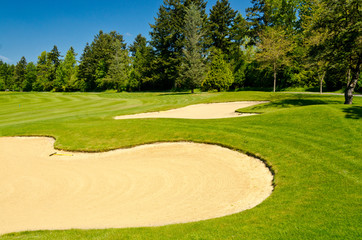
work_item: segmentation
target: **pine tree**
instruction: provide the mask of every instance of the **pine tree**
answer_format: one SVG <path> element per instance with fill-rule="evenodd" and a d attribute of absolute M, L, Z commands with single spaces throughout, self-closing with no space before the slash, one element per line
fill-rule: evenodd
<path fill-rule="evenodd" d="M 182 66 L 182 78 L 179 82 L 181 86 L 186 87 L 193 93 L 195 88 L 200 87 L 205 74 L 205 69 L 203 56 L 202 51 L 202 42 L 203 33 L 202 29 L 203 25 L 203 21 L 201 17 L 201 12 L 195 4 L 191 4 L 186 10 L 184 30 L 185 42 L 185 47 L 183 51 L 184 55 Z"/>
<path fill-rule="evenodd" d="M 155 50 L 155 59 L 153 63 L 154 68 L 153 70 L 154 82 L 155 87 L 161 89 L 170 89 L 174 87 L 177 80 L 180 79 L 181 74 L 180 69 L 182 61 L 184 42 L 183 27 L 185 12 L 186 9 L 192 2 L 198 6 L 203 16 L 202 18 L 206 19 L 205 11 L 206 3 L 202 0 L 165 0 L 159 9 L 158 15 L 155 19 L 155 24 L 150 25 L 152 29 L 151 34 L 151 44 Z"/>
<path fill-rule="evenodd" d="M 79 90 L 76 86 L 76 69 L 77 63 L 75 58 L 76 56 L 76 52 L 75 54 L 74 50 L 72 46 L 67 52 L 64 61 L 62 61 L 57 69 L 56 75 L 56 79 L 54 85 L 55 92 L 56 91 L 70 91 Z"/>
<path fill-rule="evenodd" d="M 209 47 L 213 48 L 217 48 L 221 50 L 223 54 L 229 55 L 231 51 L 232 45 L 232 30 L 237 11 L 232 9 L 228 0 L 217 0 L 216 4 L 214 5 L 210 11 L 210 15 L 208 21 L 208 37 Z"/>
<path fill-rule="evenodd" d="M 36 65 L 32 62 L 28 63 L 27 65 L 25 79 L 25 80 L 22 85 L 22 89 L 25 91 L 30 91 L 32 90 L 32 86 L 35 81 L 36 81 L 37 77 L 37 70 Z"/>
<path fill-rule="evenodd" d="M 15 66 L 12 63 L 11 65 L 3 62 L 3 61 L 0 60 L 0 89 L 4 90 L 11 89 L 11 87 L 13 84 L 13 78 Z"/>
<path fill-rule="evenodd" d="M 35 82 L 33 84 L 32 89 L 35 91 L 43 91 L 50 90 L 50 88 L 49 79 L 51 66 L 50 63 L 47 59 L 47 55 L 48 55 L 46 51 L 43 51 L 39 57 L 38 55 L 38 59 L 36 67 L 37 67 L 37 78 Z"/>
<path fill-rule="evenodd" d="M 129 90 L 133 91 L 136 90 L 140 91 L 143 86 L 147 89 L 147 83 L 151 82 L 152 77 L 151 66 L 153 59 L 153 54 L 152 47 L 148 46 L 146 38 L 141 35 L 138 35 L 135 40 L 133 44 L 129 48 L 133 57 L 132 58 L 132 67 L 130 73 Z"/>
<path fill-rule="evenodd" d="M 299 11 L 304 2 L 300 0 L 277 0 L 279 1 L 271 0 L 251 0 L 252 6 L 246 9 L 247 17 L 249 24 L 249 36 L 251 39 L 250 44 L 255 44 L 259 41 L 259 37 L 266 27 L 270 27 L 275 26 L 283 28 L 289 35 L 298 28 L 300 24 L 297 15 L 301 15 Z"/>
<path fill-rule="evenodd" d="M 235 80 L 234 82 L 235 86 L 233 87 L 240 87 L 244 86 L 245 78 L 245 73 L 244 73 L 246 66 L 247 58 L 246 60 L 247 54 L 246 56 L 247 48 L 247 37 L 248 27 L 247 22 L 239 12 L 234 20 L 234 24 L 231 30 L 231 38 L 233 41 L 231 46 L 231 50 L 229 58 L 230 60 L 230 64 L 232 68 Z"/>
<path fill-rule="evenodd" d="M 224 59 L 224 57 L 220 49 L 216 49 L 214 50 L 213 51 L 213 56 L 210 69 L 206 77 L 202 83 L 202 88 L 207 89 L 205 90 L 215 89 L 219 91 L 224 90 L 228 90 L 231 85 L 232 85 L 234 80 L 233 75 L 227 63 Z"/>
<path fill-rule="evenodd" d="M 47 54 L 47 65 L 49 66 L 48 71 L 48 80 L 44 90 L 50 91 L 48 90 L 53 90 L 54 86 L 54 82 L 56 78 L 56 71 L 60 64 L 60 58 L 61 56 L 56 45 L 54 45 L 53 49 L 49 52 Z"/>
<path fill-rule="evenodd" d="M 14 78 L 13 86 L 13 90 L 18 90 L 22 91 L 23 81 L 24 83 L 26 75 L 26 71 L 27 63 L 25 57 L 23 56 L 20 60 L 15 67 Z"/>
<path fill-rule="evenodd" d="M 108 33 L 104 33 L 101 30 L 98 35 L 96 35 L 91 45 L 86 45 L 82 54 L 78 72 L 78 76 L 82 86 L 83 90 L 87 91 L 98 90 L 106 90 L 107 84 L 103 83 L 103 80 L 108 81 L 104 79 L 107 75 L 111 65 L 114 60 L 115 56 L 122 50 L 124 51 L 126 48 L 126 44 L 124 43 L 123 36 L 114 31 Z"/>
<path fill-rule="evenodd" d="M 179 42 L 182 42 L 181 35 L 181 29 L 179 25 L 182 20 L 182 8 L 180 0 L 164 0 L 163 5 L 160 6 L 158 16 L 155 20 L 155 24 L 151 24 L 152 31 L 150 32 L 151 38 L 151 44 L 154 48 L 156 57 L 154 65 L 154 83 L 156 88 L 165 89 L 170 89 L 174 87 L 176 81 L 180 75 L 179 69 L 181 62 L 182 47 Z"/>
<path fill-rule="evenodd" d="M 99 86 L 105 89 L 113 89 L 119 91 L 124 91 L 128 90 L 130 74 L 130 63 L 131 63 L 128 51 L 129 50 L 119 49 L 112 60 L 108 71 L 107 74 L 100 84 L 102 84 Z"/>

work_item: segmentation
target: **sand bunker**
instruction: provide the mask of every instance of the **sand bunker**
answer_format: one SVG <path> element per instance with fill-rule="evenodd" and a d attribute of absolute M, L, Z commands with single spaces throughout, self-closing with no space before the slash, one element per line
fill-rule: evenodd
<path fill-rule="evenodd" d="M 239 113 L 235 112 L 237 109 L 244 108 L 267 102 L 263 101 L 255 102 L 257 101 L 243 101 L 241 102 L 233 102 L 219 103 L 199 104 L 187 106 L 182 108 L 174 109 L 166 111 L 154 112 L 144 113 L 129 115 L 124 115 L 115 117 L 115 119 L 126 119 L 149 118 L 173 118 L 196 119 L 216 119 L 220 118 L 243 117 L 245 116 L 256 115 L 252 113 Z"/>
<path fill-rule="evenodd" d="M 254 207 L 268 197 L 272 191 L 272 175 L 261 161 L 219 146 L 190 143 L 164 143 L 147 145 L 101 153 L 69 153 L 53 150 L 54 140 L 49 138 L 27 137 L 1 137 L 0 142 L 0 234 L 28 230 L 86 228 L 116 228 L 146 226 L 154 226 L 195 221 L 223 216 Z M 59 154 L 50 156 L 54 151 Z"/>

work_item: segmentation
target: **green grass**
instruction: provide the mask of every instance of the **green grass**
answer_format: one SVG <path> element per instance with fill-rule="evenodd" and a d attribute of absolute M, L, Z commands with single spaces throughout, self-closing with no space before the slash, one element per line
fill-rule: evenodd
<path fill-rule="evenodd" d="M 196 94 L 170 93 L 70 93 L 0 93 L 0 136 L 31 135 L 44 135 L 56 137 L 56 147 L 69 150 L 100 151 L 162 141 L 188 141 L 214 143 L 255 155 L 265 160 L 275 173 L 275 189 L 272 195 L 263 203 L 252 209 L 226 217 L 193 223 L 171 225 L 162 227 L 121 229 L 44 231 L 14 233 L 1 236 L 0 239 L 199 239 L 361 239 L 362 235 L 361 179 L 362 133 L 362 98 L 354 98 L 354 106 L 345 106 L 343 96 L 316 95 L 252 92 L 234 92 L 230 93 L 200 93 Z M 206 120 L 172 119 L 151 119 L 113 120 L 112 116 L 168 109 L 204 102 L 222 102 L 239 100 L 268 100 L 270 103 L 239 110 L 243 112 L 258 112 L 263 114 L 242 118 Z"/>

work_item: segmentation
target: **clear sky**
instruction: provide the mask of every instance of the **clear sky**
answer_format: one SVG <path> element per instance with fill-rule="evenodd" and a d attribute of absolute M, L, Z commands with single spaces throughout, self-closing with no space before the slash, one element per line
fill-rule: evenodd
<path fill-rule="evenodd" d="M 149 24 L 154 23 L 154 19 L 157 15 L 158 9 L 164 0 L 35 0 L 31 1 L 27 0 L 0 0 L 0 59 L 11 64 L 16 64 L 23 55 L 29 63 L 31 61 L 36 62 L 38 57 L 42 51 L 49 51 L 56 45 L 63 56 L 72 45 L 79 57 L 82 54 L 84 47 L 87 42 L 91 43 L 95 35 L 101 30 L 107 32 L 115 30 L 124 36 L 125 41 L 129 44 L 133 42 L 134 38 L 140 33 L 148 38 L 150 29 Z M 250 0 L 229 0 L 232 8 L 241 12 L 245 17 L 245 8 L 250 6 Z M 208 10 L 216 3 L 216 0 L 208 0 Z"/>

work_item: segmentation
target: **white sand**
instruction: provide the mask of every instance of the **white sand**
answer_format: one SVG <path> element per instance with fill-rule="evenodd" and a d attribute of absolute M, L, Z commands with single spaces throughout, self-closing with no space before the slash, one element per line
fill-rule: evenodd
<path fill-rule="evenodd" d="M 18 231 L 31 230 L 80 228 L 84 229 L 101 228 L 117 228 L 147 226 L 154 226 L 203 220 L 239 212 L 256 206 L 272 193 L 272 175 L 261 161 L 219 146 L 190 143 L 167 143 L 147 145 L 101 153 L 65 153 L 53 149 L 54 140 L 49 138 L 25 137 L 1 137 L 0 145 L 0 234 Z M 55 151 L 64 155 L 48 156 Z"/>
<path fill-rule="evenodd" d="M 243 101 L 241 102 L 212 103 L 206 104 L 202 104 L 190 105 L 182 108 L 174 109 L 166 111 L 154 112 L 144 113 L 129 115 L 124 115 L 115 117 L 115 119 L 126 119 L 149 118 L 173 118 L 196 119 L 216 119 L 220 118 L 243 117 L 245 116 L 256 115 L 252 113 L 239 113 L 235 112 L 237 109 L 244 108 L 267 102 L 263 101 Z"/>

